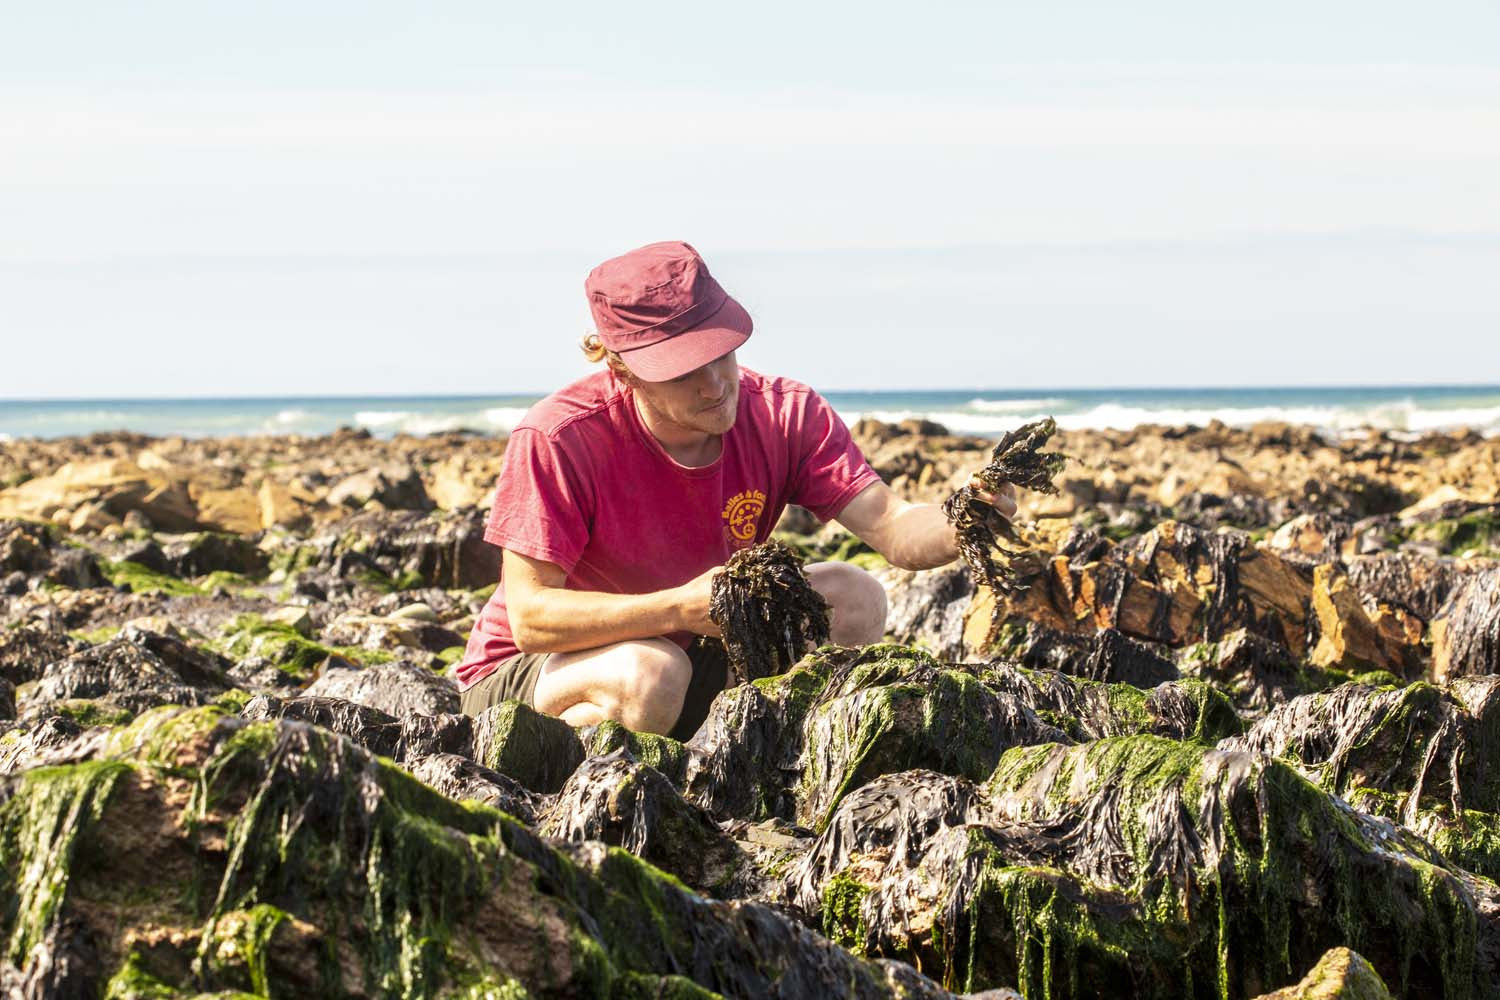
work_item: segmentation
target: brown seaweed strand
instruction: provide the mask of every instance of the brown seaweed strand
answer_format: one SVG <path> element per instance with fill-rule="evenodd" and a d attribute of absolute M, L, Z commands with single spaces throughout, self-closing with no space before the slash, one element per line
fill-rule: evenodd
<path fill-rule="evenodd" d="M 954 528 L 959 550 L 977 583 L 988 587 L 998 595 L 1025 589 L 1018 580 L 1039 568 L 1036 559 L 1009 520 L 980 498 L 978 489 L 966 484 L 945 501 L 942 510 Z M 999 492 L 1007 483 L 1047 495 L 1059 492 L 1053 481 L 1068 461 L 1064 454 L 1039 450 L 1056 431 L 1055 422 L 1050 416 L 1007 433 L 995 446 L 988 465 L 974 475 L 989 493 Z"/>
<path fill-rule="evenodd" d="M 786 670 L 807 651 L 829 641 L 829 606 L 808 581 L 802 569 L 803 559 L 786 544 L 771 540 L 733 554 L 722 572 L 713 578 L 710 596 L 710 618 L 722 631 L 733 683 L 739 684 Z"/>

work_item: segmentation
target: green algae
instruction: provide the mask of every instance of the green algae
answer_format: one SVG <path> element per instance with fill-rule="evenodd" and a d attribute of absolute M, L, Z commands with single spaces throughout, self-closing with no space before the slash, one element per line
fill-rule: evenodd
<path fill-rule="evenodd" d="M 107 701 L 94 699 L 67 699 L 49 704 L 47 710 L 49 714 L 68 718 L 85 727 L 102 726 L 111 727 L 128 723 L 136 716 L 134 712 Z"/>
<path fill-rule="evenodd" d="M 219 638 L 207 644 L 215 651 L 235 659 L 262 657 L 291 678 L 300 681 L 309 680 L 316 669 L 332 655 L 364 666 L 391 662 L 397 654 L 386 650 L 374 650 L 356 646 L 330 646 L 315 641 L 304 636 L 288 623 L 270 621 L 256 614 L 244 614 L 237 617 L 227 625 Z"/>
<path fill-rule="evenodd" d="M 275 929 L 290 918 L 285 912 L 268 904 L 259 904 L 247 909 L 220 913 L 210 921 L 202 937 L 195 965 L 198 976 L 218 982 L 230 978 L 248 978 L 253 996 L 271 997 L 267 954 Z"/>
<path fill-rule="evenodd" d="M 5 953 L 7 960 L 20 966 L 60 920 L 78 844 L 98 824 L 120 779 L 133 770 L 127 762 L 101 760 L 63 766 L 36 768 L 22 773 L 19 787 L 0 807 L 0 890 L 0 897 L 8 900 L 3 911 L 3 928 L 8 932 Z"/>
<path fill-rule="evenodd" d="M 584 757 L 583 747 L 573 729 L 560 719 L 540 713 L 522 701 L 510 700 L 485 710 L 481 715 L 475 741 L 475 759 L 480 763 L 517 781 L 530 790 L 550 794 L 559 790 Z"/>
<path fill-rule="evenodd" d="M 830 940 L 857 953 L 863 952 L 867 929 L 862 912 L 862 903 L 871 890 L 847 871 L 840 871 L 827 881 L 822 894 L 820 913 L 820 925 L 823 932 Z"/>
<path fill-rule="evenodd" d="M 447 647 L 440 651 L 436 654 L 438 661 L 445 667 L 452 667 L 462 661 L 467 646 L 461 645 L 454 645 L 456 646 Z"/>
<path fill-rule="evenodd" d="M 121 626 L 104 626 L 93 629 L 69 631 L 68 635 L 73 638 L 78 639 L 92 645 L 102 644 L 116 637 L 121 631 Z M 19 622 L 12 627 L 19 627 Z"/>
<path fill-rule="evenodd" d="M 212 594 L 221 589 L 230 594 L 237 596 L 255 592 L 257 588 L 257 582 L 243 574 L 224 570 L 217 570 L 197 579 L 195 586 L 205 593 Z"/>
<path fill-rule="evenodd" d="M 687 763 L 687 752 L 682 743 L 668 737 L 650 733 L 637 733 L 613 721 L 606 721 L 596 726 L 583 747 L 586 757 L 602 756 L 622 747 L 637 761 L 658 771 L 674 785 L 679 787 L 683 784 Z"/>
<path fill-rule="evenodd" d="M 183 992 L 153 976 L 143 968 L 140 954 L 131 952 L 104 987 L 103 1000 L 176 1000 L 183 996 Z"/>
<path fill-rule="evenodd" d="M 205 592 L 195 585 L 150 569 L 138 563 L 130 561 L 117 562 L 102 560 L 98 563 L 102 573 L 116 588 L 124 586 L 134 594 L 172 596 L 200 596 Z"/>

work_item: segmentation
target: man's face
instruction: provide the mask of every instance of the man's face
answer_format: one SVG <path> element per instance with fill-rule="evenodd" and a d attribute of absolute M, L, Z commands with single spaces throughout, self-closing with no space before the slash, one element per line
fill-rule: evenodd
<path fill-rule="evenodd" d="M 724 434 L 734 426 L 737 413 L 739 382 L 739 372 L 735 352 L 731 352 L 687 374 L 666 382 L 635 382 L 634 390 L 644 406 L 650 409 L 652 415 L 687 430 L 710 434 Z"/>

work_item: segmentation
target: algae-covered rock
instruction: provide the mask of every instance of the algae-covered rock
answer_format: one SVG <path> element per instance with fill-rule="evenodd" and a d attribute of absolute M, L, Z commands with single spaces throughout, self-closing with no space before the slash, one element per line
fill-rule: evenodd
<path fill-rule="evenodd" d="M 1391 994 L 1379 975 L 1363 957 L 1347 948 L 1340 947 L 1330 950 L 1306 976 L 1295 985 L 1263 995 L 1255 1000 L 1390 1000 Z"/>
<path fill-rule="evenodd" d="M 397 718 L 412 713 L 431 715 L 459 712 L 459 691 L 452 680 L 435 674 L 429 669 L 402 661 L 376 663 L 358 669 L 331 664 L 304 690 L 307 695 L 339 698 L 378 709 Z"/>
<path fill-rule="evenodd" d="M 558 851 L 507 816 L 481 805 L 454 803 L 351 743 L 296 721 L 253 722 L 198 708 L 157 713 L 107 758 L 33 771 L 0 782 L 0 891 L 15 902 L 0 915 L 7 981 L 29 977 L 39 995 L 172 995 L 231 989 L 267 995 L 411 996 L 482 995 L 485 988 L 540 997 L 636 995 L 645 987 L 745 996 L 939 997 L 949 995 L 907 969 L 860 960 L 762 905 L 708 903 L 634 857 L 593 842 Z"/>
<path fill-rule="evenodd" d="M 541 819 L 538 830 L 545 836 L 576 841 L 591 840 L 622 847 L 678 878 L 692 888 L 710 895 L 725 896 L 746 865 L 744 857 L 733 841 L 701 809 L 683 800 L 667 779 L 655 769 L 632 759 L 623 747 L 605 756 L 590 757 L 574 772 Z"/>
<path fill-rule="evenodd" d="M 473 754 L 476 761 L 515 780 L 532 791 L 547 794 L 558 792 L 584 758 L 582 745 L 571 727 L 560 720 L 537 712 L 520 701 L 508 701 L 486 709 L 473 721 Z"/>
<path fill-rule="evenodd" d="M 1172 660 L 1160 655 L 1147 644 L 1130 638 L 1113 628 L 1102 629 L 1091 635 L 1062 632 L 1032 623 L 1024 627 L 1008 626 L 1002 628 L 991 650 L 998 658 L 1018 662 L 1027 667 L 1051 670 L 1096 681 L 1129 684 L 1145 688 L 1178 679 L 1180 673 Z"/>
<path fill-rule="evenodd" d="M 1493 745 L 1496 737 L 1487 730 L 1500 724 L 1500 711 L 1484 719 L 1485 726 L 1454 697 L 1425 682 L 1397 688 L 1379 688 L 1357 683 L 1294 699 L 1272 711 L 1242 737 L 1226 740 L 1220 745 L 1226 749 L 1247 749 L 1292 760 L 1327 790 L 1342 794 L 1359 787 L 1399 796 L 1405 811 L 1438 805 L 1494 810 L 1500 786 L 1495 762 L 1470 751 L 1471 740 Z"/>
<path fill-rule="evenodd" d="M 796 892 L 802 906 L 818 899 L 823 916 L 867 954 L 907 958 L 958 989 L 1014 984 L 1029 996 L 1075 997 L 1109 994 L 1126 982 L 1138 997 L 1247 997 L 1284 985 L 1339 943 L 1362 949 L 1403 995 L 1495 996 L 1497 926 L 1482 915 L 1472 880 L 1443 866 L 1441 855 L 1393 825 L 1365 819 L 1282 763 L 1260 756 L 1143 736 L 1011 749 L 978 795 L 954 797 L 941 776 L 913 777 L 935 791 L 929 822 L 885 824 L 919 831 L 920 847 L 893 850 L 879 820 L 854 850 L 830 851 L 824 846 L 836 829 L 846 838 L 860 826 L 835 816 L 813 856 L 836 861 L 804 865 Z M 841 808 L 869 812 L 868 799 L 850 795 Z"/>
<path fill-rule="evenodd" d="M 683 786 L 689 754 L 683 744 L 669 737 L 651 733 L 636 733 L 612 721 L 606 721 L 594 727 L 583 739 L 586 757 L 599 757 L 623 748 L 631 758 L 656 770 L 676 786 Z"/>
<path fill-rule="evenodd" d="M 134 711 L 162 704 L 201 705 L 211 702 L 232 686 L 226 670 L 227 662 L 173 637 L 130 627 L 114 639 L 76 653 L 48 665 L 25 700 L 28 711 L 40 704 L 67 700 L 106 698 L 118 706 Z"/>

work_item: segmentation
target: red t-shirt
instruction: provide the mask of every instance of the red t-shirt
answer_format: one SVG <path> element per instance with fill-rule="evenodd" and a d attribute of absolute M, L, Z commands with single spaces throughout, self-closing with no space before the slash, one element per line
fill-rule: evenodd
<path fill-rule="evenodd" d="M 820 396 L 806 385 L 741 369 L 737 418 L 715 463 L 699 468 L 684 467 L 671 458 L 640 420 L 630 390 L 605 369 L 566 387 L 535 405 L 511 434 L 484 540 L 564 569 L 568 589 L 615 593 L 647 593 L 675 587 L 726 561 L 735 550 L 766 540 L 788 502 L 800 504 L 824 521 L 837 516 L 852 498 L 879 478 L 854 444 L 844 423 Z M 477 620 L 456 674 L 465 688 L 491 673 L 500 661 L 518 652 L 509 623 L 502 581 Z"/>

